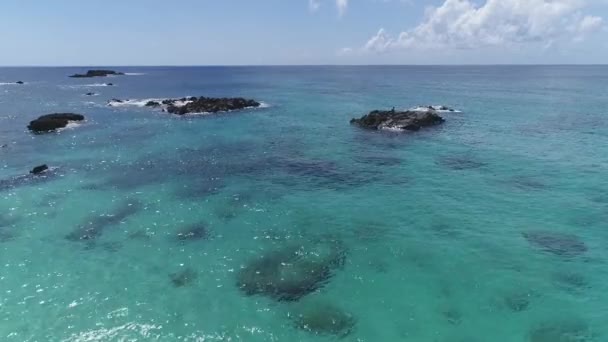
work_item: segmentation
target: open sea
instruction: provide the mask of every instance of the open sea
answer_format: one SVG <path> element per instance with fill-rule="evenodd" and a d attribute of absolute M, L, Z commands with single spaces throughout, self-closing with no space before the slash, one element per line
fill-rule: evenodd
<path fill-rule="evenodd" d="M 425 66 L 329 67 L 113 67 L 129 75 L 104 78 L 75 79 L 66 77 L 89 68 L 0 68 L 0 342 L 175 341 L 514 342 L 606 342 L 608 333 L 608 66 Z M 442 113 L 446 123 L 412 133 L 365 131 L 348 123 L 374 109 L 405 109 L 419 105 L 446 105 L 462 112 Z M 179 117 L 141 106 L 148 99 L 186 96 L 245 97 L 265 103 L 262 108 L 215 114 Z M 53 134 L 33 135 L 25 127 L 39 115 L 70 111 L 87 116 L 85 122 Z M 47 163 L 52 170 L 38 177 L 28 175 L 29 169 Z M 122 106 L 107 106 L 112 98 L 133 100 Z M 85 240 L 78 239 L 82 232 L 95 232 Z"/>

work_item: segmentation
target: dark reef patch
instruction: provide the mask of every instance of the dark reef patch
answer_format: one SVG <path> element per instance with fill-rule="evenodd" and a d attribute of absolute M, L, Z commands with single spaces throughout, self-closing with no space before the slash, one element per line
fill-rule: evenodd
<path fill-rule="evenodd" d="M 49 171 L 42 172 L 38 174 L 28 173 L 28 174 L 1 180 L 0 181 L 0 192 L 12 190 L 19 187 L 24 186 L 30 186 L 45 182 L 52 179 L 56 176 L 55 172 L 48 170 Z"/>
<path fill-rule="evenodd" d="M 515 187 L 521 190 L 528 191 L 534 191 L 543 190 L 547 188 L 546 184 L 534 178 L 525 176 L 518 176 L 520 177 L 515 177 L 511 179 L 509 183 Z"/>
<path fill-rule="evenodd" d="M 279 301 L 296 301 L 307 295 L 320 289 L 330 280 L 336 270 L 343 266 L 346 258 L 345 248 L 339 241 L 329 243 L 320 243 L 304 246 L 291 245 L 284 248 L 266 253 L 252 260 L 237 273 L 237 285 L 247 296 L 258 295 L 263 295 Z"/>
<path fill-rule="evenodd" d="M 528 335 L 530 342 L 590 342 L 594 339 L 589 329 L 588 326 L 583 320 L 577 319 L 570 319 L 566 320 L 562 319 L 562 320 L 549 321 L 541 324 L 531 330 Z"/>
<path fill-rule="evenodd" d="M 65 239 L 72 241 L 94 241 L 100 237 L 106 229 L 118 225 L 141 210 L 143 206 L 139 201 L 133 200 L 128 200 L 121 203 L 119 207 L 114 212 L 93 217 L 85 223 L 75 230 L 67 235 Z"/>
<path fill-rule="evenodd" d="M 189 268 L 186 268 L 181 271 L 169 274 L 170 280 L 174 287 L 183 287 L 191 285 L 197 278 L 198 274 L 193 270 Z"/>
<path fill-rule="evenodd" d="M 510 311 L 515 312 L 521 312 L 525 311 L 529 308 L 533 294 L 526 292 L 521 291 L 517 291 L 508 294 L 503 297 L 504 304 Z"/>
<path fill-rule="evenodd" d="M 527 241 L 534 246 L 544 251 L 563 257 L 575 257 L 586 253 L 588 249 L 585 243 L 580 238 L 575 235 L 563 233 L 547 231 L 533 231 L 531 232 L 526 232 L 522 234 Z"/>
<path fill-rule="evenodd" d="M 438 163 L 442 166 L 452 170 L 457 170 L 457 171 L 478 169 L 486 166 L 486 163 L 473 159 L 475 158 L 464 156 L 447 156 L 440 159 Z"/>
<path fill-rule="evenodd" d="M 322 335 L 333 336 L 343 338 L 347 336 L 353 332 L 356 326 L 357 321 L 353 315 L 328 302 L 313 301 L 310 303 L 304 303 L 299 305 L 291 315 L 291 317 L 296 327 L 300 329 L 316 335 Z"/>
<path fill-rule="evenodd" d="M 554 274 L 553 278 L 556 284 L 560 287 L 568 291 L 580 291 L 590 286 L 585 276 L 579 273 L 573 272 L 563 271 Z"/>
<path fill-rule="evenodd" d="M 449 324 L 454 325 L 460 325 L 462 322 L 462 316 L 461 312 L 454 308 L 449 308 L 443 311 L 442 310 L 442 315 Z"/>
<path fill-rule="evenodd" d="M 206 225 L 202 223 L 198 223 L 184 228 L 176 233 L 176 239 L 181 242 L 195 241 L 202 240 L 208 240 L 210 237 L 210 232 Z"/>
<path fill-rule="evenodd" d="M 367 154 L 354 159 L 358 162 L 364 164 L 369 164 L 380 167 L 389 167 L 402 165 L 404 161 L 402 158 L 390 156 L 391 155 L 380 154 L 376 155 L 372 154 Z"/>

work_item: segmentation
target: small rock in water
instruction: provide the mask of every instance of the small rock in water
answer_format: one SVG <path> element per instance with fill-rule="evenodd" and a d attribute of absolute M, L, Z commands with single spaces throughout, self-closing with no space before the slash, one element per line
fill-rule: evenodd
<path fill-rule="evenodd" d="M 587 246 L 581 239 L 574 235 L 570 234 L 546 231 L 535 231 L 533 232 L 529 232 L 523 233 L 524 238 L 531 244 L 547 252 L 563 257 L 575 257 L 583 254 L 587 252 Z"/>
<path fill-rule="evenodd" d="M 581 320 L 576 319 L 574 320 L 558 320 L 550 322 L 546 322 L 531 330 L 529 334 L 529 342 L 592 342 L 592 336 L 586 323 Z"/>
<path fill-rule="evenodd" d="M 205 240 L 209 239 L 210 236 L 208 228 L 203 224 L 198 224 L 186 228 L 182 230 L 177 233 L 177 239 L 183 242 L 190 241 Z"/>
<path fill-rule="evenodd" d="M 241 98 L 221 98 L 192 97 L 175 100 L 163 101 L 163 104 L 167 103 L 166 111 L 172 114 L 183 115 L 191 113 L 209 113 L 226 112 L 248 108 L 261 107 L 260 103 L 254 100 Z"/>
<path fill-rule="evenodd" d="M 86 74 L 75 74 L 68 77 L 77 78 L 83 78 L 102 77 L 106 77 L 110 75 L 114 76 L 123 75 L 124 75 L 124 73 L 111 70 L 88 70 Z"/>
<path fill-rule="evenodd" d="M 393 110 L 387 111 L 382 111 L 376 110 L 358 119 L 352 119 L 350 124 L 355 124 L 363 128 L 378 130 L 392 130 L 413 131 L 417 131 L 424 127 L 432 126 L 442 124 L 445 120 L 434 111 L 406 111 L 402 112 Z"/>
<path fill-rule="evenodd" d="M 84 95 L 89 96 L 94 96 L 97 94 L 93 92 L 89 92 Z"/>
<path fill-rule="evenodd" d="M 296 327 L 317 335 L 327 335 L 339 337 L 345 337 L 351 333 L 354 329 L 356 324 L 356 320 L 353 315 L 330 303 L 325 302 L 313 301 L 313 302 L 304 304 L 294 312 L 292 318 Z"/>
<path fill-rule="evenodd" d="M 147 107 L 160 107 L 161 105 L 162 104 L 156 101 L 149 101 L 144 105 Z"/>
<path fill-rule="evenodd" d="M 30 172 L 30 174 L 38 175 L 42 173 L 47 171 L 49 169 L 47 165 L 45 164 L 43 165 L 37 166 L 33 168 Z"/>
<path fill-rule="evenodd" d="M 172 283 L 175 287 L 184 287 L 189 285 L 194 281 L 196 280 L 198 276 L 196 272 L 189 268 L 187 268 L 183 270 L 175 273 L 170 273 L 169 277 Z"/>
<path fill-rule="evenodd" d="M 35 120 L 31 121 L 28 126 L 28 129 L 35 133 L 43 133 L 55 131 L 60 128 L 64 128 L 71 122 L 82 121 L 85 119 L 83 115 L 70 113 L 57 113 L 53 114 L 44 115 Z"/>
<path fill-rule="evenodd" d="M 109 86 L 114 86 L 114 84 L 112 83 L 107 83 L 104 85 Z"/>
<path fill-rule="evenodd" d="M 14 83 L 21 85 L 22 85 L 25 83 L 22 81 L 18 81 Z"/>

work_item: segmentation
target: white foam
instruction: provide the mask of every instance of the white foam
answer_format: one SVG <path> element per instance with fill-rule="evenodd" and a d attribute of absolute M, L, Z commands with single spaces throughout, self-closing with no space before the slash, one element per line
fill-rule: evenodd
<path fill-rule="evenodd" d="M 90 88 L 93 87 L 106 87 L 110 86 L 106 83 L 94 83 L 92 84 L 72 85 L 61 85 L 59 86 L 60 88 L 69 89 Z M 111 86 L 115 86 L 113 87 L 117 86 L 115 84 Z"/>
<path fill-rule="evenodd" d="M 81 126 L 82 126 L 83 122 L 77 121 L 69 121 L 67 125 L 65 127 L 57 129 L 57 132 L 62 132 L 62 131 L 75 129 Z"/>
<path fill-rule="evenodd" d="M 151 101 L 157 102 L 159 103 L 166 99 L 162 99 L 151 98 L 147 99 L 130 99 L 118 101 L 112 100 L 108 102 L 108 106 L 113 107 L 145 107 L 146 104 Z"/>
<path fill-rule="evenodd" d="M 23 84 L 18 84 L 14 82 L 0 82 L 0 86 L 15 85 L 21 85 Z"/>
<path fill-rule="evenodd" d="M 461 113 L 461 111 L 453 109 L 450 108 L 445 106 L 439 105 L 433 105 L 431 106 L 417 106 L 409 109 L 410 111 L 423 112 L 433 111 L 441 113 Z M 447 109 L 441 109 L 443 108 L 449 108 Z"/>
<path fill-rule="evenodd" d="M 395 132 L 403 132 L 404 130 L 404 129 L 397 127 L 389 127 L 383 126 L 385 127 L 381 127 L 381 130 Z"/>
<path fill-rule="evenodd" d="M 146 75 L 146 73 L 124 73 L 124 75 L 131 76 L 139 76 Z"/>

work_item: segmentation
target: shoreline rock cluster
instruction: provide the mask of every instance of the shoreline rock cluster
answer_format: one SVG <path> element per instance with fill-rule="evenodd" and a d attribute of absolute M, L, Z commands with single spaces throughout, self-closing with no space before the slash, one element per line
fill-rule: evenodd
<path fill-rule="evenodd" d="M 75 78 L 88 78 L 99 77 L 116 76 L 125 75 L 124 73 L 111 70 L 88 70 L 86 74 L 75 74 L 68 77 Z"/>
<path fill-rule="evenodd" d="M 198 97 L 185 97 L 187 98 L 175 99 L 168 99 L 160 101 L 148 101 L 145 105 L 146 107 L 161 108 L 165 111 L 172 114 L 181 115 L 196 113 L 212 113 L 225 112 L 249 108 L 256 108 L 261 106 L 261 104 L 255 100 L 242 98 L 220 98 Z"/>
<path fill-rule="evenodd" d="M 364 116 L 358 119 L 354 118 L 350 122 L 362 128 L 376 130 L 414 131 L 417 131 L 424 127 L 428 127 L 441 124 L 446 121 L 435 111 L 396 111 L 394 109 L 386 111 L 375 110 Z"/>

